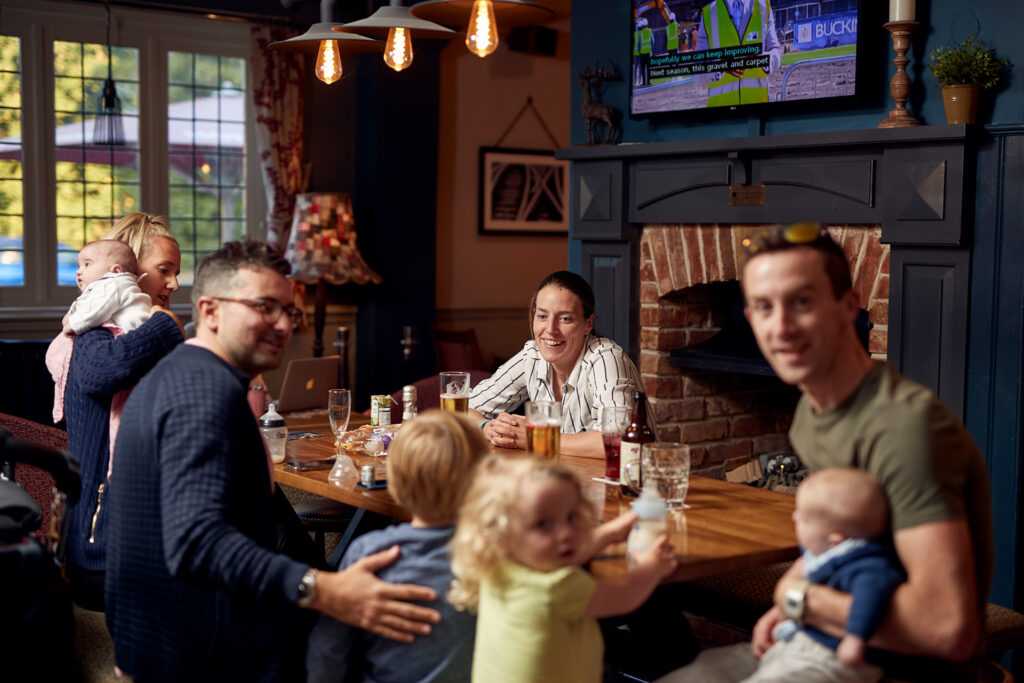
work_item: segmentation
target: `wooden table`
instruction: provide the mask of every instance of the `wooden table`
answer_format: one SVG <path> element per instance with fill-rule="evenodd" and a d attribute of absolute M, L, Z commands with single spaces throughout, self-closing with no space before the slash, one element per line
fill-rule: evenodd
<path fill-rule="evenodd" d="M 680 560 L 680 567 L 670 580 L 683 581 L 794 559 L 799 554 L 791 517 L 794 507 L 794 497 L 737 484 L 693 476 L 686 499 L 687 509 L 672 515 L 669 522 L 671 536 Z M 365 490 L 356 486 L 359 466 L 368 462 L 383 466 L 383 459 L 358 454 L 353 457 L 355 467 L 349 469 L 341 485 L 327 483 L 329 470 L 294 472 L 279 464 L 274 467 L 275 479 L 278 483 L 397 519 L 408 520 L 408 513 L 394 502 L 386 490 Z M 592 480 L 603 475 L 603 463 L 595 460 L 561 455 L 561 462 L 575 470 L 584 481 L 585 496 L 602 510 L 602 519 L 607 520 L 629 510 L 630 499 L 621 497 L 617 488 Z M 290 419 L 289 428 L 321 432 L 320 438 L 289 441 L 289 452 L 304 457 L 324 457 L 334 452 L 333 440 L 326 425 L 312 422 L 303 426 Z M 625 571 L 624 546 L 613 546 L 595 562 L 595 569 L 603 575 Z"/>

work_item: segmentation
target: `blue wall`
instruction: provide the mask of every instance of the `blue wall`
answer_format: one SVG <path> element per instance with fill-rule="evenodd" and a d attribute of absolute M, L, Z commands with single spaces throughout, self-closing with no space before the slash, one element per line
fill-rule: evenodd
<path fill-rule="evenodd" d="M 934 47 L 952 44 L 977 31 L 982 40 L 1020 68 L 1024 70 L 1024 4 L 1018 0 L 918 0 L 917 18 L 922 25 L 915 35 L 912 60 L 909 68 L 915 81 L 913 99 L 917 104 L 917 115 L 929 124 L 944 124 L 944 119 L 939 87 L 925 66 L 927 55 Z M 892 105 L 888 100 L 857 109 L 834 109 L 828 113 L 768 115 L 763 118 L 727 116 L 715 122 L 697 121 L 686 115 L 665 114 L 633 118 L 629 116 L 629 84 L 625 80 L 608 85 L 604 101 L 623 112 L 623 142 L 667 141 L 694 138 L 740 137 L 758 134 L 762 126 L 765 134 L 773 134 L 873 128 Z M 629 76 L 631 49 L 630 15 L 632 3 L 628 0 L 586 0 L 573 3 L 572 26 L 572 81 L 570 85 L 573 95 L 572 143 L 585 143 L 582 120 L 575 112 L 579 112 L 580 94 L 575 75 L 585 67 L 598 62 L 613 62 L 624 76 Z M 1024 76 L 1017 75 L 1016 83 L 1000 91 L 985 122 L 1014 123 L 1024 121 L 1024 88 L 1019 87 Z M 876 44 L 888 45 L 888 35 L 879 23 L 873 28 L 863 23 L 860 31 L 877 31 Z M 882 92 L 888 93 L 888 75 L 877 72 Z M 863 0 L 863 2 L 888 6 L 883 0 Z"/>

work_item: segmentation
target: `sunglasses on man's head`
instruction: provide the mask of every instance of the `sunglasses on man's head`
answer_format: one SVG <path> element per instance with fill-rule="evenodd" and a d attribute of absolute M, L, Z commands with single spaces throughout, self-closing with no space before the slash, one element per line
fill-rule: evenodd
<path fill-rule="evenodd" d="M 786 245 L 808 245 L 828 236 L 827 232 L 821 224 L 814 222 L 802 222 L 766 229 L 757 235 L 743 239 L 740 243 L 749 257 L 768 249 L 777 249 Z"/>

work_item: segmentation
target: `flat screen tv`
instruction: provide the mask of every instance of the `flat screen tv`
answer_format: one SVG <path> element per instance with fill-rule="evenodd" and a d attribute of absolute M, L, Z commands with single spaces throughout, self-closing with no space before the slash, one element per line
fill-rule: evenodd
<path fill-rule="evenodd" d="M 859 31 L 863 10 L 859 0 L 631 0 L 633 45 L 631 111 L 635 115 L 669 112 L 710 110 L 719 111 L 750 107 L 777 108 L 786 103 L 856 97 L 859 61 L 865 52 Z"/>

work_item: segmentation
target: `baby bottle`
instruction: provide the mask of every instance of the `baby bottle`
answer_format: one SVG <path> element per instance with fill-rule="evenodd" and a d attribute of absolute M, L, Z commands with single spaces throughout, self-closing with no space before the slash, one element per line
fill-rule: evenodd
<path fill-rule="evenodd" d="M 666 522 L 668 507 L 653 485 L 644 485 L 641 495 L 632 504 L 633 511 L 637 514 L 637 520 L 627 539 L 627 555 L 630 565 L 634 563 L 637 557 L 653 545 L 661 535 L 666 533 L 667 526 Z"/>
<path fill-rule="evenodd" d="M 288 430 L 284 419 L 277 411 L 277 402 L 271 402 L 266 412 L 259 419 L 260 430 L 270 456 L 273 463 L 281 463 L 285 459 Z"/>

